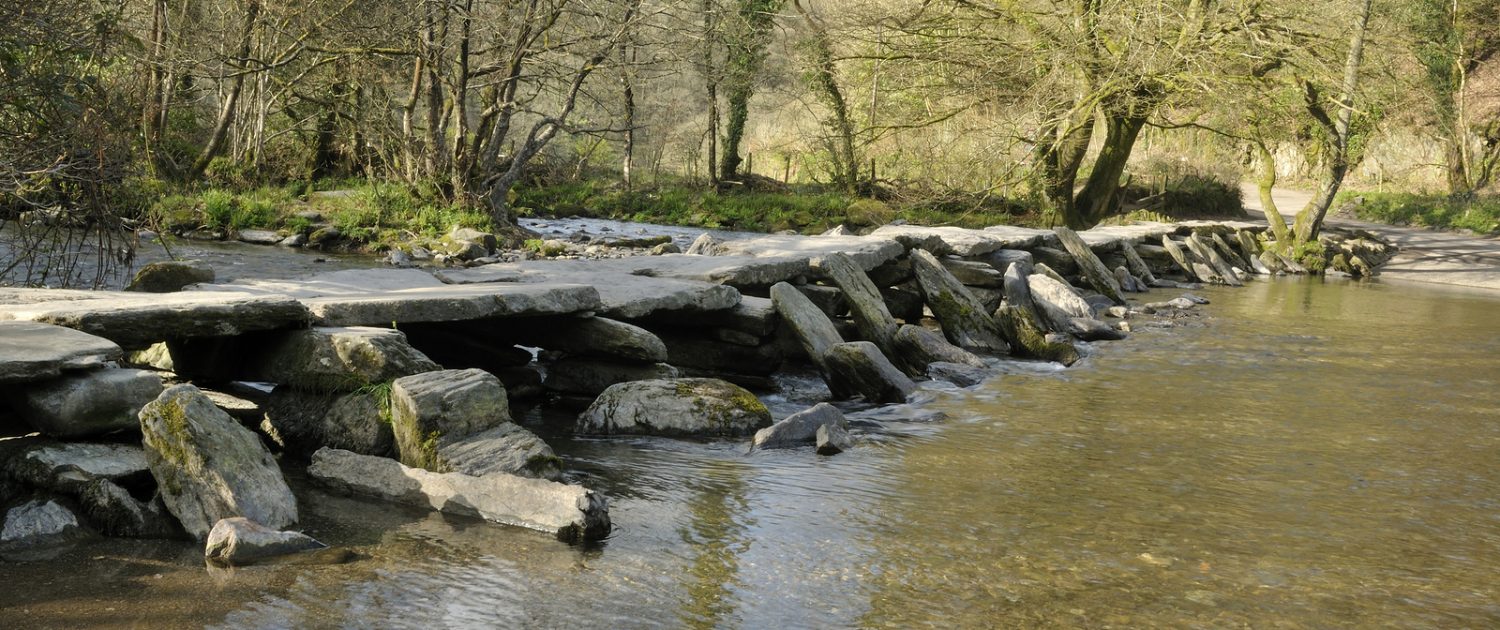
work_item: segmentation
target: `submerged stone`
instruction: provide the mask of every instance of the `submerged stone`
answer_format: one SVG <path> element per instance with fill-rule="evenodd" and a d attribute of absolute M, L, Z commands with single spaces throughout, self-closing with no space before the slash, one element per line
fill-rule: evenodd
<path fill-rule="evenodd" d="M 847 420 L 839 409 L 827 403 L 820 403 L 812 407 L 794 414 L 770 426 L 757 431 L 752 440 L 751 449 L 788 448 L 813 443 L 821 428 L 827 425 L 847 426 Z"/>
<path fill-rule="evenodd" d="M 439 473 L 408 467 L 394 460 L 357 454 L 333 449 L 322 449 L 314 453 L 308 475 L 338 491 L 433 509 L 448 513 L 479 517 L 489 521 L 543 531 L 569 543 L 603 539 L 610 531 L 608 504 L 604 497 L 581 486 L 498 473 L 475 476 L 458 473 Z"/>
<path fill-rule="evenodd" d="M 215 524 L 207 537 L 204 551 L 205 559 L 216 564 L 235 566 L 250 564 L 273 557 L 326 548 L 326 545 L 304 534 L 297 532 L 275 530 L 243 517 L 224 518 Z"/>

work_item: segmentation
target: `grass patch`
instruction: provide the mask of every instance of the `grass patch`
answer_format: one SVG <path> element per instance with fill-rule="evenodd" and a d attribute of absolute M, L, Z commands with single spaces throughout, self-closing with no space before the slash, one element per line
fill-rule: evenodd
<path fill-rule="evenodd" d="M 586 181 L 520 188 L 513 204 L 524 213 L 558 217 L 582 216 L 662 224 L 768 233 L 789 230 L 812 235 L 842 224 L 858 227 L 878 226 L 899 218 L 915 224 L 973 227 L 1034 222 L 1040 218 L 1025 211 L 1021 205 L 994 198 L 930 199 L 912 202 L 867 200 L 816 186 L 794 186 L 780 191 L 715 191 L 699 187 L 673 186 L 626 191 L 606 182 Z"/>
<path fill-rule="evenodd" d="M 380 251 L 408 238 L 437 239 L 456 226 L 490 231 L 490 218 L 484 210 L 449 204 L 436 198 L 419 194 L 402 185 L 381 182 L 320 180 L 314 187 L 354 184 L 328 192 L 318 191 L 305 195 L 306 185 L 265 186 L 253 189 L 239 190 L 218 187 L 202 188 L 184 188 L 160 194 L 150 206 L 149 220 L 157 230 L 180 233 L 203 229 L 223 232 L 226 236 L 249 229 L 277 230 L 287 233 L 310 233 L 318 227 L 308 211 L 321 215 L 325 223 L 337 228 L 350 245 Z"/>
<path fill-rule="evenodd" d="M 1347 191 L 1339 194 L 1335 204 L 1335 208 L 1349 207 L 1358 219 L 1394 225 L 1407 225 L 1440 229 L 1465 229 L 1481 235 L 1500 235 L 1500 196 L 1482 196 L 1469 199 L 1455 198 L 1445 195 L 1434 195 L 1407 193 L 1380 193 Z"/>

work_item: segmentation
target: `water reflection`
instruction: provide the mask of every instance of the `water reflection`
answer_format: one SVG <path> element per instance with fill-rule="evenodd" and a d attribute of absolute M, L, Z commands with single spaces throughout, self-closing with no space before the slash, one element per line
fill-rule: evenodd
<path fill-rule="evenodd" d="M 738 587 L 739 557 L 750 548 L 750 540 L 746 534 L 754 524 L 746 515 L 748 504 L 742 466 L 736 462 L 710 462 L 692 483 L 688 504 L 690 519 L 680 530 L 681 541 L 691 549 L 692 559 L 682 577 L 687 599 L 678 616 L 686 626 L 701 628 L 716 627 L 734 612 L 733 589 Z"/>
<path fill-rule="evenodd" d="M 1060 374 L 1018 364 L 978 390 L 933 390 L 925 407 L 947 415 L 940 423 L 890 417 L 856 431 L 857 447 L 832 459 L 795 449 L 746 455 L 742 443 L 548 437 L 579 478 L 609 495 L 617 532 L 601 550 L 572 549 L 534 533 L 300 490 L 310 534 L 356 548 L 366 560 L 327 567 L 251 567 L 221 585 L 205 579 L 197 550 L 165 546 L 121 554 L 115 541 L 79 550 L 61 562 L 0 565 L 7 583 L 47 585 L 32 595 L 0 589 L 0 617 L 64 626 L 87 618 L 233 627 L 849 627 L 1225 627 L 1496 627 L 1500 618 L 1500 298 L 1407 286 L 1277 281 L 1204 293 L 1213 300 L 1203 327 L 1140 330 L 1127 342 L 1098 344 L 1094 357 Z"/>

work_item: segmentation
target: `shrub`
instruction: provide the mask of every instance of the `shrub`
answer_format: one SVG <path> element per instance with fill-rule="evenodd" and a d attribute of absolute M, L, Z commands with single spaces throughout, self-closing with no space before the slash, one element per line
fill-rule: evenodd
<path fill-rule="evenodd" d="M 202 226 L 211 229 L 226 229 L 232 226 L 238 201 L 233 194 L 223 190 L 213 189 L 203 193 L 200 197 L 202 221 Z"/>
<path fill-rule="evenodd" d="M 1396 225 L 1411 225 L 1441 229 L 1466 229 L 1482 235 L 1500 234 L 1500 197 L 1486 196 L 1467 199 L 1448 196 L 1406 193 L 1374 193 L 1349 191 L 1340 194 L 1335 203 L 1336 208 L 1350 207 L 1356 217 L 1365 220 Z"/>
<path fill-rule="evenodd" d="M 1142 200 L 1151 199 L 1144 208 L 1160 215 L 1178 220 L 1184 219 L 1239 216 L 1245 213 L 1241 191 L 1238 185 L 1229 183 L 1207 174 L 1192 172 L 1167 180 L 1155 187 L 1140 185 L 1129 185 L 1122 192 L 1128 209 L 1132 206 L 1140 206 Z"/>

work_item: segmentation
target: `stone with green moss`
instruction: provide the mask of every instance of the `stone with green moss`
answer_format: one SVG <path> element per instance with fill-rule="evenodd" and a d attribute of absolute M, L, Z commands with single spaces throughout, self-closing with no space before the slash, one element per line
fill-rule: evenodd
<path fill-rule="evenodd" d="M 403 332 L 389 328 L 365 327 L 316 327 L 311 329 L 276 332 L 258 340 L 246 371 L 250 380 L 276 383 L 298 389 L 319 392 L 349 392 L 397 378 L 442 369 L 439 365 L 409 344 Z"/>
<path fill-rule="evenodd" d="M 444 465 L 438 450 L 448 444 L 506 423 L 511 420 L 507 395 L 503 385 L 494 375 L 479 369 L 434 371 L 400 378 L 393 381 L 391 391 L 390 417 L 399 459 L 409 466 L 442 472 Z"/>
<path fill-rule="evenodd" d="M 769 411 L 750 391 L 722 380 L 706 378 L 683 378 L 639 381 L 618 384 L 610 387 L 578 418 L 576 429 L 581 434 L 633 434 L 684 437 L 726 437 L 747 435 L 772 423 Z"/>
<path fill-rule="evenodd" d="M 370 455 L 388 456 L 394 454 L 394 440 L 390 417 L 391 384 L 381 383 L 344 393 L 323 393 L 285 386 L 277 386 L 264 406 L 264 424 L 273 430 L 266 432 L 275 436 L 283 451 L 305 458 L 318 449 L 327 446 Z"/>
<path fill-rule="evenodd" d="M 139 416 L 148 463 L 168 510 L 179 520 L 187 532 L 200 540 L 207 536 L 214 523 L 223 518 L 243 516 L 274 528 L 286 528 L 298 520 L 297 504 L 274 458 L 255 434 L 241 426 L 193 385 L 178 385 L 168 389 L 141 410 Z"/>
<path fill-rule="evenodd" d="M 148 264 L 137 271 L 130 284 L 126 287 L 127 291 L 155 293 L 167 293 L 180 291 L 189 285 L 201 283 L 212 283 L 215 278 L 215 271 L 204 263 L 180 261 L 161 261 Z"/>
<path fill-rule="evenodd" d="M 913 249 L 910 254 L 917 281 L 935 318 L 940 322 L 945 336 L 956 345 L 969 351 L 999 354 L 1006 354 L 1009 349 L 981 301 L 939 263 L 935 257 L 925 250 Z"/>
<path fill-rule="evenodd" d="M 1017 306 L 1006 305 L 997 310 L 995 317 L 1001 329 L 1011 344 L 1013 353 L 1021 357 L 1038 359 L 1070 365 L 1078 361 L 1081 357 L 1076 347 L 1069 343 L 1048 341 L 1045 329 L 1035 320 L 1032 312 Z"/>
<path fill-rule="evenodd" d="M 491 429 L 459 439 L 436 445 L 437 472 L 457 472 L 469 475 L 480 476 L 496 472 L 527 477 L 556 480 L 561 478 L 562 462 L 550 446 L 532 432 L 514 423 L 505 423 Z"/>

